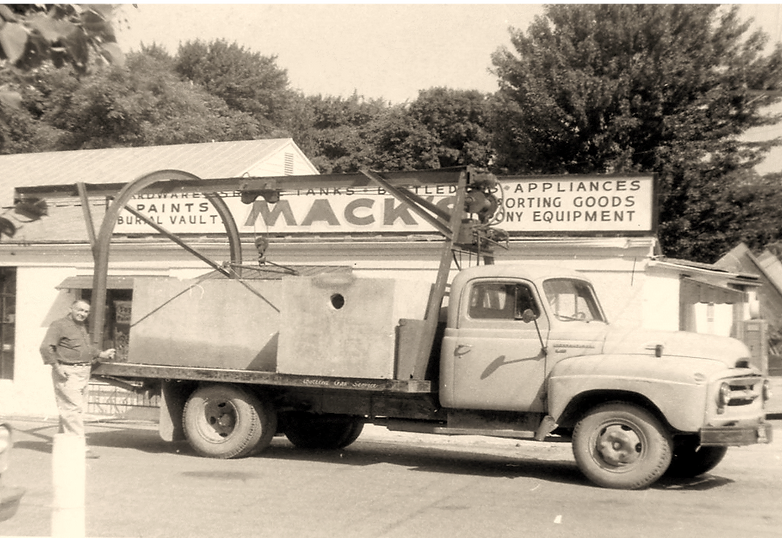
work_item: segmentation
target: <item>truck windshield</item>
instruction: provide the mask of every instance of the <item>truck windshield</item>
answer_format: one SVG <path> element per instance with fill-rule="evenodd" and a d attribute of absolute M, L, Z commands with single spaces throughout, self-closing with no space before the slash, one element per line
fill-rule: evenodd
<path fill-rule="evenodd" d="M 605 321 L 594 294 L 590 285 L 582 280 L 564 279 L 551 279 L 544 282 L 543 287 L 547 299 L 556 318 L 563 321 Z"/>

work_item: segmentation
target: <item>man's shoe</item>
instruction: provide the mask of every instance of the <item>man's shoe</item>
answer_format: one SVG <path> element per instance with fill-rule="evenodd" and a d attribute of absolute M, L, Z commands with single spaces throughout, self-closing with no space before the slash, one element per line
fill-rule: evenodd
<path fill-rule="evenodd" d="M 85 453 L 85 457 L 88 459 L 99 459 L 100 457 L 98 454 L 89 449 L 87 449 Z"/>

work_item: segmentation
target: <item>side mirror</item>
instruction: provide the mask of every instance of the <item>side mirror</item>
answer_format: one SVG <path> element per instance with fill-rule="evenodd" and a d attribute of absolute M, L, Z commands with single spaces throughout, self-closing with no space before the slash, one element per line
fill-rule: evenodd
<path fill-rule="evenodd" d="M 528 308 L 524 310 L 519 319 L 525 323 L 529 323 L 535 320 L 536 318 L 535 314 L 534 314 L 533 310 Z"/>

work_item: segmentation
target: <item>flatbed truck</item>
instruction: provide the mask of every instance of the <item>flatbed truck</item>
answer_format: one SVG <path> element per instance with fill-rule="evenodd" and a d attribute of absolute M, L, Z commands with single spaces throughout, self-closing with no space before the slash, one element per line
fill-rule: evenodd
<path fill-rule="evenodd" d="M 359 277 L 347 268 L 278 272 L 242 264 L 238 230 L 217 194 L 210 197 L 225 223 L 231 261 L 223 264 L 206 260 L 215 271 L 196 279 L 139 278 L 135 280 L 128 359 L 98 364 L 93 374 L 108 381 L 160 393 L 160 435 L 167 440 L 186 439 L 199 455 L 217 458 L 244 457 L 262 452 L 276 434 L 284 434 L 297 448 L 342 449 L 357 440 L 365 423 L 379 424 L 392 430 L 450 435 L 464 434 L 571 441 L 577 466 L 590 481 L 605 488 L 644 489 L 666 474 L 689 478 L 710 471 L 723 459 L 728 447 L 771 442 L 772 429 L 763 410 L 770 396 L 769 380 L 750 364 L 748 348 L 739 340 L 702 334 L 617 328 L 610 323 L 589 280 L 578 272 L 532 264 L 494 264 L 494 250 L 506 236 L 494 227 L 496 179 L 467 167 L 435 171 L 236 179 L 206 181 L 181 171 L 159 171 L 124 185 L 84 186 L 50 190 L 47 195 L 112 194 L 113 200 L 94 239 L 93 335 L 103 334 L 109 250 L 114 222 L 133 195 L 143 190 L 217 192 L 237 188 L 247 204 L 261 196 L 272 204 L 288 189 L 317 185 L 364 185 L 374 182 L 411 207 L 444 235 L 440 265 L 434 283 Z M 454 205 L 444 209 L 413 193 L 411 187 L 432 183 L 451 185 Z M 453 251 L 469 251 L 484 264 L 460 270 L 449 284 Z M 158 226 L 158 231 L 189 247 Z"/>

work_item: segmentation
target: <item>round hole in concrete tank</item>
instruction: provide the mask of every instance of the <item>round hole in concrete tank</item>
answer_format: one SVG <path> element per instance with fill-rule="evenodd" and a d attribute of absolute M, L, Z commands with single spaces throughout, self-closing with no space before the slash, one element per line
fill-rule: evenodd
<path fill-rule="evenodd" d="M 343 295 L 338 293 L 334 293 L 330 299 L 332 307 L 338 310 L 342 308 L 345 304 L 345 299 Z"/>

